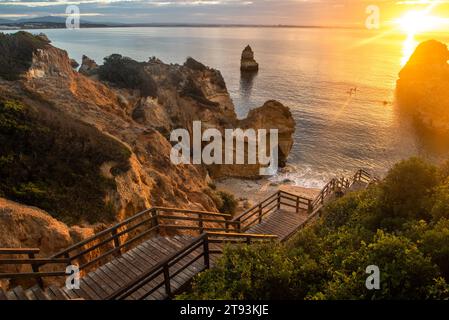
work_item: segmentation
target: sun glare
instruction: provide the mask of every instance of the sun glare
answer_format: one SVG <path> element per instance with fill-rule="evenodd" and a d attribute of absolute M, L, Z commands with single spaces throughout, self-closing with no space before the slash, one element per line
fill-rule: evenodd
<path fill-rule="evenodd" d="M 395 20 L 396 24 L 401 31 L 405 33 L 407 37 L 403 45 L 403 54 L 401 64 L 404 66 L 414 51 L 418 43 L 416 39 L 416 35 L 427 32 L 437 31 L 443 28 L 448 23 L 447 19 L 440 18 L 431 14 L 432 9 L 435 7 L 435 4 L 422 11 L 414 10 L 407 11 L 401 18 Z"/>
<path fill-rule="evenodd" d="M 433 31 L 437 30 L 440 26 L 441 22 L 441 18 L 433 16 L 426 11 L 409 11 L 402 17 L 396 20 L 396 21 L 399 26 L 405 33 L 410 34 L 415 34 L 423 32 Z"/>

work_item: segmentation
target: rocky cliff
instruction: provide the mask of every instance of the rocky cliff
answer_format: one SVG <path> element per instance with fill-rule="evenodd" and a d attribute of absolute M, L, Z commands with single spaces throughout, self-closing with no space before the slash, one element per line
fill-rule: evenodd
<path fill-rule="evenodd" d="M 412 115 L 419 125 L 432 132 L 446 135 L 449 134 L 449 67 L 448 63 L 449 57 L 449 51 L 446 45 L 433 39 L 420 44 L 401 71 L 397 83 L 397 99 L 401 109 Z"/>
<path fill-rule="evenodd" d="M 65 51 L 54 47 L 43 37 L 35 37 L 21 31 L 20 33 L 0 37 L 0 111 L 1 169 L 0 196 L 22 203 L 37 206 L 67 225 L 54 228 L 61 230 L 61 247 L 73 241 L 67 226 L 79 225 L 88 226 L 122 220 L 149 206 L 165 206 L 217 211 L 217 204 L 205 191 L 215 170 L 202 165 L 173 165 L 170 160 L 171 144 L 169 140 L 171 129 L 186 128 L 191 131 L 193 121 L 201 120 L 204 128 L 233 128 L 243 124 L 237 120 L 232 101 L 220 72 L 189 58 L 184 65 L 168 65 L 155 58 L 141 63 L 119 55 L 108 56 L 100 66 L 85 56 L 79 73 L 73 69 L 73 63 Z M 284 162 L 291 147 L 294 122 L 287 108 L 276 102 L 252 111 L 244 126 L 251 127 L 252 120 L 258 128 L 281 127 L 281 156 Z M 254 170 L 228 169 L 217 176 L 235 175 L 242 177 L 254 176 Z M 31 237 L 19 242 L 34 247 L 43 244 Z M 0 239 L 0 246 L 19 245 L 11 232 L 11 241 Z M 9 62 L 9 55 L 24 58 L 13 66 Z M 0 225 L 9 217 L 2 215 Z"/>

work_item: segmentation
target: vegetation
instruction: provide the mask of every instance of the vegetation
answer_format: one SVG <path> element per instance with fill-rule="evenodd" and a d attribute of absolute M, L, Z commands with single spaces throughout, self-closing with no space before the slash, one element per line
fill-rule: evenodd
<path fill-rule="evenodd" d="M 201 104 L 207 107 L 218 107 L 219 103 L 209 100 L 205 95 L 200 86 L 196 84 L 195 80 L 190 76 L 187 79 L 185 84 L 180 92 L 182 96 L 190 97 L 191 98 Z"/>
<path fill-rule="evenodd" d="M 112 54 L 104 59 L 104 64 L 98 68 L 98 73 L 101 80 L 112 82 L 120 87 L 140 90 L 142 96 L 148 97 L 148 96 L 156 98 L 157 94 L 157 86 L 154 80 L 144 69 L 146 63 L 141 63 L 127 57 L 124 57 L 118 54 Z"/>
<path fill-rule="evenodd" d="M 40 207 L 59 219 L 70 224 L 84 219 L 90 222 L 105 221 L 113 219 L 115 213 L 112 205 L 104 201 L 108 191 L 115 189 L 115 180 L 104 177 L 100 172 L 100 165 L 109 160 L 115 164 L 110 173 L 115 174 L 128 170 L 130 151 L 119 142 L 102 134 L 96 129 L 83 123 L 79 123 L 64 115 L 42 108 L 38 111 L 18 101 L 0 98 L 0 195 L 19 202 Z"/>
<path fill-rule="evenodd" d="M 207 70 L 207 67 L 203 64 L 196 60 L 190 57 L 189 56 L 184 64 L 184 66 L 189 68 L 193 70 L 199 71 L 203 71 Z"/>
<path fill-rule="evenodd" d="M 320 219 L 300 232 L 285 245 L 257 245 L 228 248 L 216 267 L 199 275 L 192 285 L 192 290 L 179 298 L 197 299 L 370 299 L 449 299 L 449 213 L 447 209 L 449 196 L 449 163 L 438 168 L 416 157 L 396 164 L 382 182 L 365 190 L 351 193 L 329 204 Z M 380 290 L 367 290 L 366 285 L 366 268 L 371 265 L 379 266 L 381 285 Z"/>
<path fill-rule="evenodd" d="M 209 188 L 206 188 L 204 191 L 214 202 L 218 209 L 221 213 L 231 214 L 231 215 L 235 214 L 238 203 L 233 194 L 229 193 L 225 191 L 218 191 L 216 190 L 216 186 L 214 184 L 210 184 Z"/>
<path fill-rule="evenodd" d="M 7 80 L 16 80 L 31 67 L 33 53 L 38 49 L 44 48 L 50 42 L 44 36 L 35 36 L 27 32 L 21 31 L 13 34 L 6 34 L 0 33 L 0 77 L 1 77 Z"/>

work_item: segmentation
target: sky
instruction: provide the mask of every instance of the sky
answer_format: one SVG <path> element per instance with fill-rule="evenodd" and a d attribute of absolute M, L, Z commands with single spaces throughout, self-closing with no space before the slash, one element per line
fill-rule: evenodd
<path fill-rule="evenodd" d="M 0 19 L 15 19 L 49 15 L 64 16 L 68 5 L 78 5 L 82 19 L 95 22 L 134 23 L 194 23 L 272 25 L 297 25 L 318 26 L 363 27 L 368 16 L 366 11 L 369 5 L 379 6 L 380 22 L 386 24 L 390 21 L 409 9 L 426 7 L 431 2 L 437 2 L 436 12 L 440 15 L 449 15 L 449 0 L 399 0 L 395 1 L 387 0 L 79 0 L 0 0 Z"/>

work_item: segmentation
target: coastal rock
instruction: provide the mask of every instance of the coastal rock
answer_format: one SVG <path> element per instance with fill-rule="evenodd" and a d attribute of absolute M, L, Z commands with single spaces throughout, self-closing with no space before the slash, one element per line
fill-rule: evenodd
<path fill-rule="evenodd" d="M 46 212 L 38 208 L 24 205 L 2 198 L 0 198 L 0 247 L 5 247 L 18 248 L 22 247 L 33 248 L 40 248 L 42 256 L 48 255 L 64 248 L 72 243 L 68 226 L 61 222 L 53 218 Z"/>
<path fill-rule="evenodd" d="M 396 90 L 397 101 L 401 110 L 412 116 L 415 121 L 419 126 L 433 133 L 447 135 L 449 134 L 449 66 L 447 62 L 449 58 L 449 51 L 446 45 L 433 39 L 422 43 L 418 46 L 413 54 L 407 63 L 400 72 Z"/>
<path fill-rule="evenodd" d="M 82 241 L 92 236 L 95 232 L 94 228 L 90 227 L 73 226 L 69 227 L 65 224 L 53 218 L 45 211 L 38 208 L 21 204 L 2 198 L 0 198 L 0 247 L 5 248 L 39 248 L 40 251 L 37 257 L 47 258 L 75 243 Z M 20 266 L 0 266 L 0 272 L 29 272 L 29 266 L 24 265 Z M 54 265 L 41 267 L 41 271 L 61 271 L 61 266 Z M 57 283 L 55 279 L 47 278 L 46 284 Z M 10 284 L 7 282 L 0 282 L 0 287 L 7 288 Z M 93 256 L 99 252 L 92 252 Z M 13 286 L 23 283 L 14 283 Z M 10 258 L 17 258 L 17 254 L 15 256 Z"/>
<path fill-rule="evenodd" d="M 259 69 L 259 65 L 256 61 L 254 57 L 254 53 L 251 47 L 249 45 L 243 50 L 241 58 L 241 71 L 244 72 L 257 72 Z"/>
<path fill-rule="evenodd" d="M 293 135 L 295 131 L 295 122 L 289 108 L 277 101 L 272 100 L 266 102 L 263 106 L 250 111 L 247 118 L 236 123 L 235 128 L 241 128 L 242 130 L 253 129 L 257 130 L 266 129 L 268 133 L 270 129 L 274 129 L 278 130 L 278 164 L 280 168 L 284 167 L 288 156 L 293 146 Z M 241 178 L 260 178 L 260 170 L 263 166 L 259 163 L 255 164 L 243 164 L 225 165 L 213 165 L 209 167 L 209 171 L 214 178 L 236 177 Z M 247 140 L 245 146 L 245 158 L 247 158 L 248 146 Z M 268 147 L 269 137 L 267 137 L 267 149 Z"/>
<path fill-rule="evenodd" d="M 277 101 L 273 100 L 266 102 L 262 107 L 251 110 L 246 119 L 242 120 L 242 125 L 244 128 L 267 129 L 278 129 L 279 149 L 279 167 L 285 167 L 287 158 L 292 148 L 294 140 L 293 139 L 293 135 L 295 131 L 295 122 L 289 108 Z"/>
<path fill-rule="evenodd" d="M 218 210 L 212 198 L 203 192 L 210 182 L 208 166 L 191 164 L 175 165 L 170 160 L 171 145 L 169 132 L 177 128 L 186 128 L 191 134 L 193 121 L 200 120 L 204 129 L 215 128 L 221 131 L 227 128 L 254 128 L 279 129 L 279 147 L 280 163 L 284 162 L 291 148 L 294 122 L 289 109 L 278 102 L 269 101 L 261 108 L 251 111 L 247 120 L 238 122 L 233 103 L 220 72 L 189 58 L 184 65 L 167 64 L 155 59 L 145 62 L 137 62 L 125 57 L 117 58 L 118 76 L 126 75 L 126 81 L 106 81 L 90 76 L 101 68 L 94 61 L 84 56 L 80 72 L 74 71 L 67 53 L 48 44 L 43 44 L 31 52 L 28 67 L 23 74 L 29 75 L 10 81 L 0 79 L 0 101 L 11 100 L 21 102 L 41 117 L 45 116 L 57 128 L 68 128 L 64 132 L 75 138 L 83 137 L 77 145 L 68 143 L 66 147 L 68 160 L 76 152 L 89 155 L 98 148 L 106 151 L 101 154 L 99 166 L 91 169 L 92 174 L 98 173 L 108 180 L 105 187 L 106 192 L 99 195 L 91 195 L 90 204 L 94 200 L 109 210 L 113 221 L 104 221 L 102 216 L 95 218 L 100 223 L 110 223 L 123 220 L 150 206 L 176 207 L 212 211 Z M 210 170 L 210 177 L 224 176 L 257 177 L 259 166 L 237 166 L 217 166 L 216 175 Z M 89 218 L 81 202 L 75 209 L 81 214 L 66 218 L 70 225 L 85 225 L 84 221 L 77 221 L 78 217 Z M 134 79 L 148 79 L 157 89 L 148 97 Z M 107 158 L 110 149 L 121 159 L 126 157 L 125 163 L 116 163 L 116 159 Z M 70 231 L 61 226 L 67 239 L 60 241 L 62 247 L 70 241 Z M 0 246 L 25 244 L 14 238 L 10 232 L 12 242 Z M 66 141 L 61 137 L 57 136 L 54 141 Z M 48 210 L 55 218 L 60 219 L 52 210 Z M 72 230 L 72 235 L 81 234 Z M 51 248 L 48 252 L 59 249 Z"/>
<path fill-rule="evenodd" d="M 91 76 L 97 73 L 98 66 L 96 62 L 85 55 L 84 54 L 82 58 L 82 62 L 81 66 L 78 71 L 80 73 L 87 76 Z"/>
<path fill-rule="evenodd" d="M 70 63 L 72 67 L 73 68 L 75 69 L 79 67 L 79 63 L 74 59 L 70 59 Z"/>

